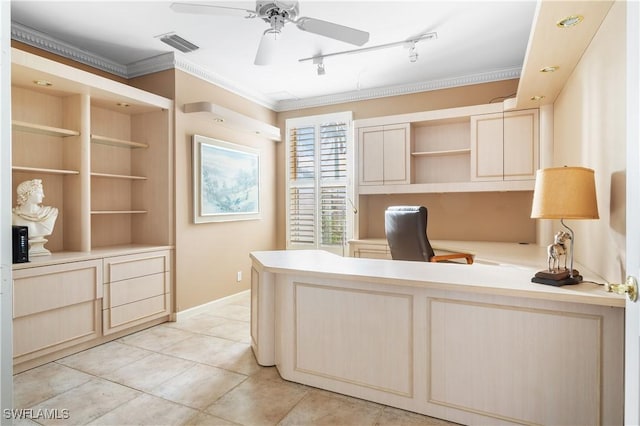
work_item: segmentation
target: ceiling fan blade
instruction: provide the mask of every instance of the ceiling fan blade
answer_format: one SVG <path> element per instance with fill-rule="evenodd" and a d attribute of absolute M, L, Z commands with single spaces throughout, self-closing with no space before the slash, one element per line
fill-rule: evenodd
<path fill-rule="evenodd" d="M 260 41 L 256 55 L 254 60 L 254 64 L 259 66 L 268 65 L 272 62 L 273 57 L 275 54 L 277 46 L 277 41 L 276 37 L 280 34 L 272 31 L 273 30 L 268 30 L 264 32 L 264 33 Z"/>
<path fill-rule="evenodd" d="M 302 17 L 295 21 L 295 22 L 299 29 L 352 44 L 359 46 L 361 46 L 369 40 L 369 33 L 364 31 L 326 21 L 313 18 Z"/>
<path fill-rule="evenodd" d="M 256 15 L 256 11 L 243 8 L 235 7 L 230 6 L 228 2 L 225 4 L 221 3 L 221 4 L 187 3 L 171 3 L 170 7 L 173 11 L 178 13 L 197 14 L 220 15 L 240 15 L 238 16 Z"/>

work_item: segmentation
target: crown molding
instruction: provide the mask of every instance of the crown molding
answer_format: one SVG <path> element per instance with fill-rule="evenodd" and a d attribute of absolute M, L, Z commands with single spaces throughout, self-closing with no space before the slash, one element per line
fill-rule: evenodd
<path fill-rule="evenodd" d="M 520 78 L 522 67 L 513 67 L 489 72 L 410 84 L 358 90 L 328 95 L 297 99 L 274 101 L 247 91 L 233 82 L 228 80 L 205 68 L 190 61 L 180 52 L 169 52 L 126 65 L 120 64 L 86 51 L 16 22 L 12 22 L 11 37 L 15 40 L 127 79 L 170 69 L 178 69 L 224 89 L 255 103 L 278 112 L 387 97 L 497 81 Z"/>
<path fill-rule="evenodd" d="M 417 83 L 359 90 L 315 97 L 279 101 L 276 106 L 276 111 L 280 112 L 285 111 L 358 101 L 423 92 L 505 80 L 519 78 L 521 73 L 522 67 L 513 67 L 505 69 L 470 75 L 437 80 L 427 81 Z"/>
<path fill-rule="evenodd" d="M 126 66 L 99 56 L 57 39 L 34 29 L 12 21 L 11 26 L 11 38 L 15 40 L 58 55 L 124 78 L 128 78 L 127 70 Z"/>
<path fill-rule="evenodd" d="M 273 110 L 276 110 L 277 104 L 265 97 L 258 96 L 254 93 L 250 93 L 233 82 L 222 77 L 206 68 L 196 64 L 190 61 L 183 56 L 185 54 L 177 53 L 175 55 L 175 68 L 195 76 L 249 100 L 260 105 Z"/>

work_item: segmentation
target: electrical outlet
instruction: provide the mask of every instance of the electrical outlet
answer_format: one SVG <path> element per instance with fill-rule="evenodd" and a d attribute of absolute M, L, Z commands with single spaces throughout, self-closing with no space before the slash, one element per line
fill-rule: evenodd
<path fill-rule="evenodd" d="M 237 274 L 237 282 L 243 281 L 242 280 L 242 271 L 238 271 Z"/>

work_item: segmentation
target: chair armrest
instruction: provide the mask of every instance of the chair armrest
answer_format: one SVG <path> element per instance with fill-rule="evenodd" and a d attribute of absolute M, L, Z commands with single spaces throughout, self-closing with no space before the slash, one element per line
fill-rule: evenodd
<path fill-rule="evenodd" d="M 431 262 L 438 262 L 455 259 L 460 259 L 465 258 L 467 264 L 473 264 L 473 255 L 466 253 L 450 253 L 452 254 L 435 255 L 428 260 Z"/>

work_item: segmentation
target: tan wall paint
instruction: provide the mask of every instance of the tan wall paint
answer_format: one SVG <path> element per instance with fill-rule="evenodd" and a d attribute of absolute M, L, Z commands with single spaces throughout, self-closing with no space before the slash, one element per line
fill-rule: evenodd
<path fill-rule="evenodd" d="M 181 311 L 249 288 L 251 275 L 249 253 L 255 250 L 273 250 L 276 244 L 275 215 L 275 143 L 247 132 L 235 131 L 214 123 L 210 117 L 194 114 L 183 114 L 183 104 L 198 101 L 209 101 L 260 120 L 273 124 L 275 120 L 275 113 L 269 110 L 184 72 L 175 71 L 176 112 L 175 120 L 176 148 L 176 188 L 176 310 Z M 192 137 L 195 133 L 205 136 L 258 149 L 261 157 L 262 218 L 258 220 L 197 224 L 193 224 L 192 171 Z M 242 271 L 242 282 L 236 282 L 236 273 Z"/>
<path fill-rule="evenodd" d="M 625 44 L 626 18 L 624 1 L 617 1 L 612 7 L 596 35 L 554 103 L 554 166 L 573 165 L 595 169 L 596 185 L 600 220 L 566 221 L 575 231 L 575 258 L 609 281 L 620 282 L 624 280 L 626 227 L 625 222 L 626 197 L 625 192 L 626 148 L 625 121 L 625 75 L 626 71 Z M 558 223 L 554 230 L 560 230 L 562 226 Z"/>
<path fill-rule="evenodd" d="M 397 204 L 424 204 L 429 208 L 430 222 L 429 228 L 430 238 L 437 239 L 536 242 L 536 222 L 530 219 L 532 192 L 514 193 L 473 193 L 378 196 L 360 196 L 359 222 L 360 238 L 374 238 L 384 236 L 383 212 L 386 205 Z M 354 119 L 360 119 L 381 116 L 491 103 L 515 94 L 519 80 L 506 80 L 497 82 L 424 92 L 413 94 L 278 113 L 278 124 L 284 132 L 286 119 L 342 111 L 353 111 Z M 286 247 L 284 143 L 277 146 L 277 190 L 278 248 Z M 470 205 L 474 214 L 470 214 Z"/>
<path fill-rule="evenodd" d="M 380 195 L 361 196 L 361 208 L 358 214 L 360 222 L 360 238 L 384 238 L 384 211 L 388 206 L 405 204 L 428 206 L 428 223 L 427 232 L 429 239 L 464 240 L 535 243 L 536 227 L 535 220 L 529 218 L 531 210 L 532 191 L 515 192 L 469 193 L 434 194 Z"/>

